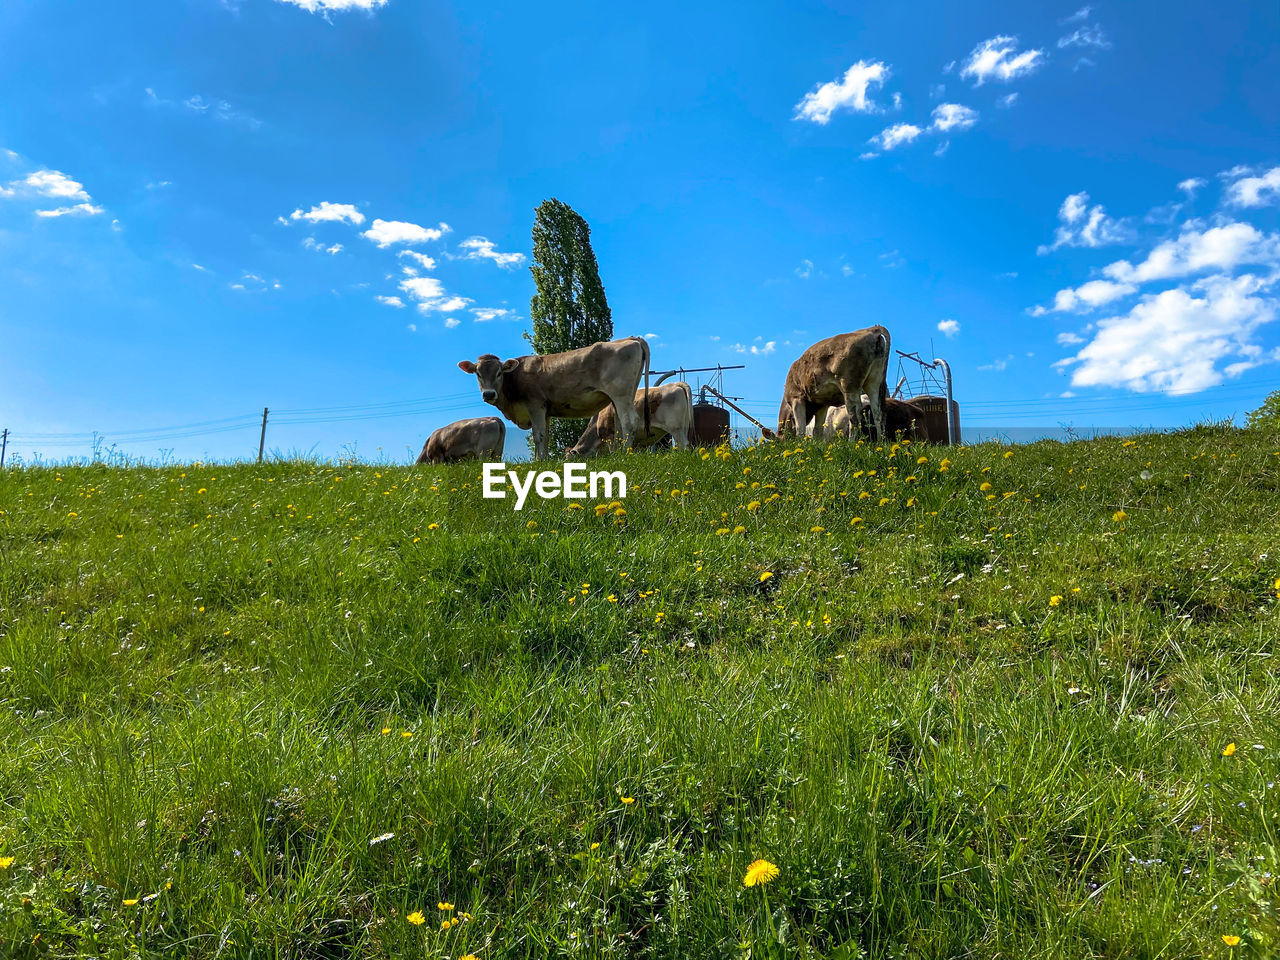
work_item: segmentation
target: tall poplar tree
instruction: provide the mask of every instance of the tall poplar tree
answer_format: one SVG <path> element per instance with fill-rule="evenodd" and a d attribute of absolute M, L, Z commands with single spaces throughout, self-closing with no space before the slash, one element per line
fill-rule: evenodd
<path fill-rule="evenodd" d="M 532 232 L 533 252 L 531 271 L 537 288 L 529 306 L 533 329 L 524 335 L 538 355 L 559 352 L 613 339 L 613 327 L 611 313 L 598 271 L 597 261 L 590 242 L 590 228 L 586 221 L 567 204 L 551 197 L 536 208 Z M 552 420 L 548 427 L 551 449 L 558 450 L 573 444 L 586 426 L 587 420 L 557 420 Z"/>

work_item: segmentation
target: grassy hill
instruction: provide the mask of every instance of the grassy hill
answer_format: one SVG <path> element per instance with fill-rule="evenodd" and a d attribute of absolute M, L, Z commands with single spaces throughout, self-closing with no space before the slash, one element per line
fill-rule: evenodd
<path fill-rule="evenodd" d="M 298 464 L 35 469 L 0 474 L 0 956 L 393 957 L 1260 957 L 1280 952 L 1275 889 L 1280 828 L 1280 439 L 1273 432 L 1200 430 L 1134 439 L 957 449 L 803 444 L 597 460 L 628 472 L 632 488 L 622 505 L 481 500 L 477 468 Z M 744 887 L 748 866 L 761 858 L 778 867 L 772 882 Z"/>

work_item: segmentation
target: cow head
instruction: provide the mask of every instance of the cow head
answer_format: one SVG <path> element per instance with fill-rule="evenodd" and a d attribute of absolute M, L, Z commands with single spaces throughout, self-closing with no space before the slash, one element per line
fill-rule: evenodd
<path fill-rule="evenodd" d="M 487 354 L 479 357 L 477 362 L 461 361 L 457 365 L 463 372 L 476 375 L 480 387 L 482 399 L 487 403 L 495 404 L 502 388 L 503 375 L 513 372 L 520 364 L 519 359 L 511 359 L 504 362 L 494 355 Z"/>

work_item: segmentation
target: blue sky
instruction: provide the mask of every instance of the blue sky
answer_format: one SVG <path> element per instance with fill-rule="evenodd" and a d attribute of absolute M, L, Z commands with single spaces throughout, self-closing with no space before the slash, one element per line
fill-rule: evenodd
<path fill-rule="evenodd" d="M 91 430 L 136 456 L 231 457 L 255 453 L 262 406 L 272 407 L 269 449 L 402 457 L 441 422 L 488 412 L 458 359 L 523 353 L 532 281 L 527 270 L 533 208 L 553 195 L 588 218 L 618 335 L 651 335 L 655 367 L 747 363 L 726 385 L 770 423 L 789 362 L 813 340 L 883 322 L 900 348 L 950 360 L 966 424 L 1174 425 L 1247 411 L 1280 382 L 1280 8 L 1273 4 L 882 4 L 649 4 L 639 11 L 592 3 L 468 5 L 393 0 L 139 0 L 124 6 L 49 0 L 7 0 L 0 24 L 0 423 L 16 435 L 9 451 L 58 458 L 88 454 Z"/>

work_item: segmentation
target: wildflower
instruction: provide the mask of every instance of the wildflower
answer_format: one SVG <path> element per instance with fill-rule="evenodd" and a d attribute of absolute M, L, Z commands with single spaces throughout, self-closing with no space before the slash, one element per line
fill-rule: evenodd
<path fill-rule="evenodd" d="M 455 906 L 451 903 L 440 901 L 442 902 L 438 902 L 438 909 L 442 911 L 453 911 Z"/>
<path fill-rule="evenodd" d="M 609 603 L 617 603 L 618 599 L 615 595 L 611 594 L 606 598 Z"/>
<path fill-rule="evenodd" d="M 743 881 L 745 887 L 750 887 L 767 883 L 779 876 L 779 868 L 768 860 L 758 859 L 750 864 Z"/>
<path fill-rule="evenodd" d="M 533 529 L 537 527 L 537 522 L 533 520 L 529 520 L 526 524 L 526 529 Z"/>
<path fill-rule="evenodd" d="M 394 832 L 386 832 L 370 840 L 368 845 L 373 846 L 389 841 L 395 837 Z"/>
<path fill-rule="evenodd" d="M 917 465 L 923 464 L 928 462 L 928 456 L 920 456 L 917 460 Z"/>
<path fill-rule="evenodd" d="M 429 530 L 435 530 L 439 529 L 439 523 L 430 523 L 427 528 Z"/>
<path fill-rule="evenodd" d="M 629 805 L 634 804 L 635 798 L 632 797 L 622 796 L 620 801 L 625 805 Z"/>
<path fill-rule="evenodd" d="M 856 525 L 863 522 L 863 518 L 859 517 L 853 517 L 850 522 L 851 525 Z"/>
<path fill-rule="evenodd" d="M 1013 451 L 1006 451 L 1004 454 L 1004 458 L 1007 459 L 1012 457 L 1013 455 Z"/>
<path fill-rule="evenodd" d="M 719 536 L 725 535 L 730 533 L 730 529 L 726 527 L 716 529 L 716 535 Z"/>
<path fill-rule="evenodd" d="M 8 856 L 6 857 L 0 857 L 0 869 L 7 869 L 12 866 L 15 860 L 14 856 Z"/>
<path fill-rule="evenodd" d="M 405 917 L 406 921 L 416 926 L 421 925 L 426 921 L 424 915 L 421 910 L 410 913 Z"/>
<path fill-rule="evenodd" d="M 411 738 L 413 734 L 411 731 L 406 730 L 401 733 L 402 738 Z"/>
<path fill-rule="evenodd" d="M 590 850 L 595 850 L 599 848 L 600 844 L 599 842 L 594 842 L 590 844 Z"/>
<path fill-rule="evenodd" d="M 1274 589 L 1278 596 L 1280 596 L 1280 577 L 1277 577 L 1273 585 Z"/>
<path fill-rule="evenodd" d="M 125 899 L 122 901 L 122 905 L 128 907 L 136 906 L 139 902 L 139 900 L 135 898 L 131 899 Z"/>
<path fill-rule="evenodd" d="M 1240 937 L 1236 935 L 1225 934 L 1221 936 L 1223 941 L 1227 946 L 1232 947 L 1237 946 L 1241 941 Z"/>
<path fill-rule="evenodd" d="M 1118 510 L 1113 514 L 1112 518 L 1114 522 L 1121 522 L 1126 519 L 1127 513 L 1123 510 Z"/>
<path fill-rule="evenodd" d="M 824 532 L 825 528 L 824 527 L 815 525 L 816 526 L 811 527 L 810 532 L 813 533 L 819 533 Z"/>
<path fill-rule="evenodd" d="M 385 735 L 389 735 L 392 731 L 392 727 L 383 727 L 381 730 L 381 734 L 385 736 Z"/>
<path fill-rule="evenodd" d="M 736 535 L 745 533 L 747 529 L 743 526 L 739 525 L 734 527 L 732 533 Z"/>
<path fill-rule="evenodd" d="M 746 509 L 751 512 L 758 510 L 761 505 L 760 501 L 754 500 L 747 504 Z M 1280 589 L 1280 579 L 1277 582 L 1277 589 Z"/>
<path fill-rule="evenodd" d="M 763 583 L 765 581 L 769 579 L 773 576 L 773 573 L 769 571 L 765 571 L 760 574 L 759 578 L 759 582 Z"/>
<path fill-rule="evenodd" d="M 1222 750 L 1222 756 L 1229 757 L 1235 754 L 1237 747 L 1235 743 L 1231 742 Z"/>
<path fill-rule="evenodd" d="M 1057 606 L 1061 603 L 1064 598 L 1060 595 L 1052 595 L 1049 600 L 1049 606 Z"/>
<path fill-rule="evenodd" d="M 988 491 L 993 488 L 991 482 L 985 482 L 980 485 L 980 491 L 984 492 Z"/>

